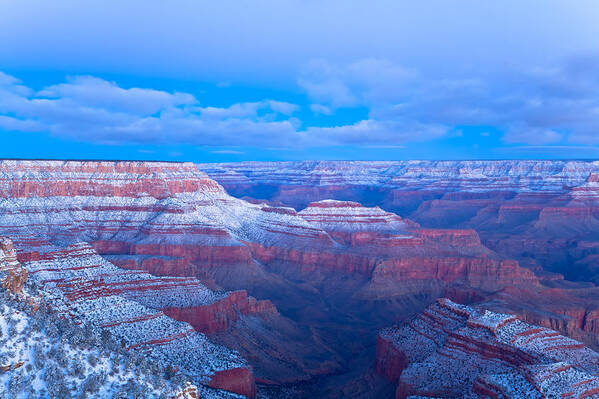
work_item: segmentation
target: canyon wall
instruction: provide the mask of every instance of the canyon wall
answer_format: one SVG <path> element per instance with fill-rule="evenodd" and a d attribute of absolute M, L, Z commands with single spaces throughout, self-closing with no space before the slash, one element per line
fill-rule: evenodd
<path fill-rule="evenodd" d="M 42 161 L 1 161 L 0 166 L 0 234 L 13 240 L 16 256 L 31 281 L 41 287 L 51 307 L 68 319 L 84 320 L 120 338 L 127 350 L 145 353 L 192 377 L 200 388 L 215 387 L 251 397 L 266 386 L 284 390 L 292 383 L 306 387 L 331 376 L 358 375 L 353 368 L 369 366 L 374 358 L 378 328 L 405 321 L 444 295 L 466 303 L 483 303 L 495 311 L 505 311 L 592 344 L 596 343 L 598 291 L 592 282 L 599 248 L 595 241 L 595 162 L 369 162 L 250 163 L 235 165 L 199 165 L 209 176 L 190 163 Z M 380 361 L 392 378 L 407 366 L 407 360 L 383 354 Z M 308 390 L 310 395 L 319 397 L 318 389 Z"/>
<path fill-rule="evenodd" d="M 457 304 L 443 297 L 414 319 L 401 326 L 385 329 L 379 334 L 375 366 L 378 373 L 397 384 L 396 398 L 405 398 L 411 395 L 442 397 L 490 398 L 523 397 L 529 398 L 566 397 L 586 398 L 599 396 L 599 380 L 596 376 L 599 369 L 599 355 L 578 341 L 562 336 L 558 332 L 521 321 L 515 316 Z"/>

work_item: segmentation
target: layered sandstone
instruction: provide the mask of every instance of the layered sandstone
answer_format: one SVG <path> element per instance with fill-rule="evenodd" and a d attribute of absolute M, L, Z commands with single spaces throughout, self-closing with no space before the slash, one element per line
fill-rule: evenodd
<path fill-rule="evenodd" d="M 140 352 L 164 364 L 170 364 L 184 374 L 194 379 L 195 383 L 216 387 L 251 397 L 255 396 L 255 386 L 249 364 L 237 354 L 229 349 L 213 343 L 204 334 L 196 331 L 192 325 L 172 319 L 163 309 L 208 306 L 225 298 L 227 294 L 218 294 L 211 291 L 194 279 L 177 277 L 156 277 L 144 272 L 122 270 L 103 259 L 89 244 L 79 243 L 63 248 L 38 248 L 39 259 L 23 262 L 31 278 L 40 288 L 46 302 L 52 310 L 71 320 L 88 323 L 97 328 L 106 330 L 123 343 L 127 350 Z M 233 373 L 234 381 L 223 381 L 222 375 L 223 371 L 243 369 L 247 375 L 241 376 L 239 372 Z"/>
<path fill-rule="evenodd" d="M 134 162 L 4 161 L 0 163 L 0 231 L 14 239 L 18 249 L 18 257 L 34 279 L 48 292 L 62 299 L 53 301 L 72 317 L 91 317 L 92 312 L 80 311 L 98 301 L 120 301 L 126 298 L 131 318 L 120 320 L 92 320 L 98 327 L 111 329 L 129 327 L 134 331 L 144 331 L 138 324 L 158 323 L 171 325 L 158 335 L 148 332 L 146 341 L 133 340 L 126 346 L 132 350 L 155 350 L 159 357 L 179 356 L 180 352 L 198 353 L 201 358 L 187 357 L 195 366 L 177 363 L 180 359 L 169 359 L 183 372 L 196 376 L 197 383 L 223 384 L 243 394 L 253 395 L 255 391 L 251 369 L 243 358 L 217 367 L 209 363 L 214 344 L 202 334 L 214 335 L 217 342 L 222 340 L 216 335 L 236 328 L 237 322 L 245 318 L 252 318 L 244 327 L 260 338 L 280 324 L 294 324 L 283 318 L 270 301 L 259 301 L 247 295 L 246 291 L 223 292 L 218 283 L 225 283 L 234 288 L 262 284 L 272 280 L 253 258 L 247 241 L 257 241 L 266 246 L 292 245 L 301 248 L 315 248 L 334 245 L 329 236 L 292 212 L 263 205 L 254 205 L 228 196 L 220 186 L 190 164 Z M 283 378 L 291 381 L 302 363 L 295 347 L 288 353 L 286 338 L 270 341 L 286 364 L 295 364 Z M 301 341 L 326 360 L 327 352 L 309 339 Z M 243 347 L 251 354 L 252 350 L 269 356 L 261 347 L 261 340 L 254 340 L 254 348 Z M 277 360 L 255 359 L 256 364 L 269 362 L 271 369 L 275 369 Z M 188 342 L 191 348 L 179 348 L 179 342 Z M 196 278 L 200 278 L 217 291 L 209 289 Z M 102 307 L 98 305 L 96 317 L 101 318 Z M 70 311 L 75 307 L 81 312 L 75 314 Z M 219 373 L 228 369 L 236 370 L 231 373 Z M 299 338 L 289 338 L 293 343 Z"/>
<path fill-rule="evenodd" d="M 470 301 L 495 300 L 512 288 L 516 299 L 525 287 L 540 294 L 548 283 L 569 291 L 573 288 L 543 270 L 531 257 L 518 256 L 520 234 L 533 227 L 540 248 L 556 248 L 555 234 L 565 230 L 555 221 L 561 211 L 567 217 L 588 217 L 584 229 L 593 228 L 594 211 L 589 203 L 592 190 L 585 190 L 585 200 L 572 199 L 570 186 L 595 184 L 585 173 L 596 166 L 590 163 L 456 162 L 302 163 L 300 173 L 296 164 L 270 164 L 263 170 L 250 163 L 232 169 L 218 164 L 208 171 L 233 193 L 264 198 L 294 206 L 298 209 L 236 199 L 192 164 L 140 162 L 0 161 L 0 233 L 15 239 L 19 259 L 34 279 L 59 298 L 60 310 L 71 317 L 101 318 L 101 305 L 125 302 L 128 317 L 91 322 L 132 335 L 150 325 L 146 340 L 131 339 L 127 347 L 165 357 L 193 350 L 178 341 L 190 341 L 207 350 L 195 355 L 195 368 L 176 357 L 180 369 L 197 377 L 193 382 L 254 395 L 253 375 L 270 384 L 290 383 L 339 370 L 339 357 L 351 362 L 353 356 L 374 346 L 364 326 L 388 325 L 425 307 L 441 294 Z M 213 347 L 223 348 L 225 354 L 238 350 L 254 367 L 240 357 L 220 368 L 210 364 Z M 563 324 L 571 333 L 592 331 L 594 316 L 590 307 L 585 320 Z M 579 267 L 588 269 L 599 246 L 573 246 L 588 263 Z M 546 323 L 557 322 L 561 310 L 577 321 L 580 309 L 554 309 Z M 338 330 L 352 346 L 352 352 L 329 332 Z M 155 334 L 152 324 L 167 324 L 169 333 Z M 537 297 L 521 298 L 530 309 L 541 303 Z M 558 229 L 544 229 L 543 220 Z M 514 234 L 513 243 L 500 234 Z M 550 308 L 543 305 L 534 317 Z M 389 356 L 388 364 L 401 364 Z M 280 315 L 292 316 L 296 323 Z"/>
<path fill-rule="evenodd" d="M 384 330 L 380 333 L 377 351 L 376 369 L 382 375 L 398 383 L 396 397 L 404 398 L 410 395 L 480 398 L 493 397 L 593 397 L 599 393 L 599 379 L 595 376 L 599 370 L 599 355 L 579 342 L 563 336 L 552 330 L 524 322 L 512 315 L 497 313 L 458 304 L 446 299 L 440 299 L 416 318 L 401 326 Z"/>
<path fill-rule="evenodd" d="M 249 162 L 229 164 L 199 164 L 198 168 L 205 171 L 235 195 L 258 198 L 302 209 L 314 201 L 329 199 L 358 202 L 364 205 L 375 206 L 400 215 L 403 220 L 410 219 L 431 230 L 429 235 L 442 234 L 440 230 L 475 231 L 482 244 L 503 258 L 517 260 L 519 264 L 532 270 L 550 287 L 558 286 L 563 289 L 574 288 L 567 281 L 599 283 L 599 244 L 599 216 L 597 212 L 599 161 L 500 160 L 496 161 L 385 161 L 381 162 L 325 161 L 301 162 Z M 465 234 L 458 244 L 457 235 L 455 243 L 463 248 L 477 244 L 474 232 L 469 239 Z M 564 275 L 565 281 L 560 282 L 556 274 Z"/>

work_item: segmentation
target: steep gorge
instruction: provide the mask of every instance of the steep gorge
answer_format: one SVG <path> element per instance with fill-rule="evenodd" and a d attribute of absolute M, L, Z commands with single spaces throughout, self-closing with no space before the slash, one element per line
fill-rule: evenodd
<path fill-rule="evenodd" d="M 83 319 L 122 338 L 127 347 L 172 364 L 200 385 L 215 387 L 252 397 L 258 392 L 275 397 L 375 397 L 387 394 L 395 388 L 373 371 L 378 330 L 409 319 L 443 296 L 464 303 L 484 303 L 490 310 L 510 312 L 596 346 L 598 293 L 593 284 L 563 280 L 560 268 L 521 254 L 522 246 L 505 244 L 525 236 L 556 249 L 560 214 L 586 218 L 579 230 L 594 229 L 594 178 L 582 176 L 591 166 L 576 174 L 514 165 L 508 171 L 479 164 L 476 175 L 461 164 L 459 175 L 435 172 L 444 165 L 408 164 L 403 174 L 387 163 L 369 163 L 365 172 L 351 164 L 335 164 L 317 172 L 315 165 L 300 174 L 292 164 L 272 181 L 263 181 L 272 169 L 261 170 L 261 165 L 245 165 L 247 176 L 230 172 L 227 165 L 204 167 L 218 183 L 189 163 L 41 161 L 1 161 L 0 166 L 0 235 L 13 239 L 19 261 L 65 317 Z M 595 252 L 590 240 L 572 247 L 569 254 L 580 250 L 579 267 L 589 269 Z M 276 206 L 231 197 L 219 183 L 238 196 L 269 192 L 268 202 L 297 207 Z M 486 169 L 494 171 L 492 180 L 483 178 Z M 107 305 L 121 311 L 107 315 Z M 566 183 L 581 189 L 563 191 Z M 546 184 L 536 177 L 548 175 Z"/>

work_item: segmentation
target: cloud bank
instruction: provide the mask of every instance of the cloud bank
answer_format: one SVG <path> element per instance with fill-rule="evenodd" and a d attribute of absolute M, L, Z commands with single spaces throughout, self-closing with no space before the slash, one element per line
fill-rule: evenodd
<path fill-rule="evenodd" d="M 165 91 L 148 88 L 123 88 L 116 83 L 91 76 L 76 76 L 37 91 L 15 77 L 0 72 L 0 128 L 8 131 L 47 132 L 56 137 L 103 144 L 185 144 L 203 146 L 239 146 L 298 148 L 352 145 L 361 146 L 394 146 L 458 136 L 461 128 L 471 126 L 492 127 L 501 133 L 501 141 L 508 145 L 525 144 L 530 145 L 599 144 L 599 56 L 581 56 L 568 59 L 557 68 L 533 68 L 492 78 L 476 76 L 436 78 L 384 59 L 367 58 L 343 64 L 316 60 L 305 65 L 298 76 L 297 86 L 305 95 L 305 102 L 300 104 L 267 98 L 259 101 L 234 103 L 225 107 L 205 105 L 191 93 Z M 343 124 L 308 124 L 302 117 L 302 112 L 334 117 L 338 111 L 358 109 L 368 109 L 367 118 Z"/>
<path fill-rule="evenodd" d="M 58 137 L 105 144 L 139 143 L 162 144 L 184 144 L 208 146 L 262 146 L 286 148 L 357 144 L 394 143 L 431 139 L 443 135 L 447 129 L 441 126 L 424 124 L 416 121 L 397 118 L 390 120 L 363 120 L 353 124 L 329 127 L 302 127 L 300 122 L 294 115 L 300 107 L 292 103 L 267 99 L 256 102 L 235 103 L 227 107 L 202 106 L 192 94 L 176 92 L 172 93 L 152 89 L 119 87 L 116 83 L 89 76 L 70 77 L 66 82 L 50 86 L 35 92 L 13 76 L 0 73 L 0 128 L 12 131 L 44 131 Z"/>

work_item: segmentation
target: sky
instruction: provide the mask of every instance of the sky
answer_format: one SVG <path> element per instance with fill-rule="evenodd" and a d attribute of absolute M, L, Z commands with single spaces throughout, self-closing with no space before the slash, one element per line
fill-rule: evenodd
<path fill-rule="evenodd" d="M 362 160 L 430 159 L 513 159 L 599 158 L 599 4 L 594 0 L 506 0 L 498 1 L 462 0 L 352 0 L 247 0 L 191 1 L 127 0 L 113 1 L 73 0 L 0 0 L 0 158 L 129 159 L 210 162 L 259 160 L 347 159 Z"/>

